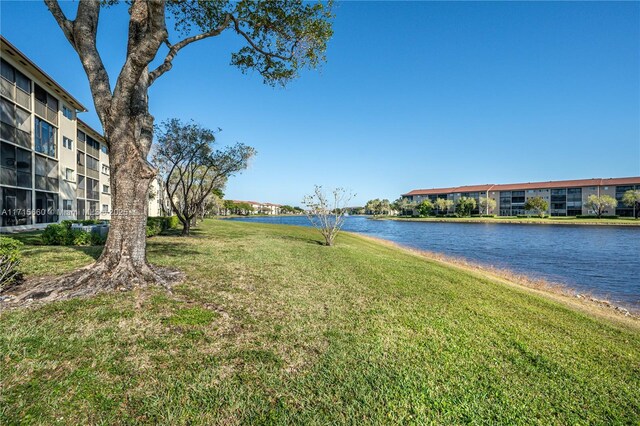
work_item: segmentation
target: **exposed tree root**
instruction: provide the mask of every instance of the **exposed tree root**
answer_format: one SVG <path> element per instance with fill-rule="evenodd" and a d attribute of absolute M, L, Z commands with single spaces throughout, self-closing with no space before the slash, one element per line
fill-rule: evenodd
<path fill-rule="evenodd" d="M 111 291 L 125 291 L 152 286 L 161 286 L 171 293 L 171 287 L 182 280 L 184 276 L 181 272 L 153 266 L 146 264 L 141 267 L 136 268 L 128 262 L 121 262 L 113 266 L 101 261 L 60 277 L 45 277 L 25 280 L 4 290 L 0 295 L 4 300 L 0 300 L 0 309 L 13 308 L 75 298 L 89 297 Z"/>

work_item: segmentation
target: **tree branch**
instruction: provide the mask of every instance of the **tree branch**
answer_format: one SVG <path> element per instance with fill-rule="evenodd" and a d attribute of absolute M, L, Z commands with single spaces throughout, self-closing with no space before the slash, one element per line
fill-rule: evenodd
<path fill-rule="evenodd" d="M 66 37 L 71 44 L 75 46 L 73 35 L 73 22 L 68 19 L 62 10 L 59 4 L 58 0 L 45 0 L 45 3 L 50 12 L 53 16 Z"/>
<path fill-rule="evenodd" d="M 130 8 L 130 15 L 128 41 L 127 58 L 118 78 L 114 92 L 114 98 L 118 104 L 114 107 L 119 110 L 125 110 L 129 107 L 128 103 L 134 90 L 147 66 L 155 57 L 160 46 L 168 36 L 165 19 L 165 0 L 134 0 Z M 145 82 L 147 88 L 149 83 Z"/>
<path fill-rule="evenodd" d="M 79 2 L 75 20 L 71 21 L 66 18 L 57 0 L 45 0 L 46 5 L 74 49 L 78 54 L 88 79 L 97 113 L 106 131 L 111 106 L 112 96 L 109 78 L 96 46 L 96 40 L 100 8 L 100 0 L 88 0 Z"/>
<path fill-rule="evenodd" d="M 287 56 L 283 56 L 272 52 L 266 51 L 259 47 L 247 33 L 243 31 L 240 27 L 240 21 L 236 18 L 230 14 L 232 20 L 234 24 L 234 28 L 236 32 L 246 39 L 253 49 L 269 58 L 275 58 L 280 59 L 286 61 L 293 59 L 293 54 Z"/>
<path fill-rule="evenodd" d="M 186 38 L 175 44 L 171 45 L 167 37 L 165 40 L 165 44 L 169 47 L 169 51 L 166 56 L 162 64 L 149 73 L 149 87 L 158 78 L 172 68 L 172 61 L 181 49 L 194 42 L 207 38 L 217 36 L 225 30 L 231 21 L 231 15 L 227 14 L 224 22 L 214 29 L 210 31 Z"/>

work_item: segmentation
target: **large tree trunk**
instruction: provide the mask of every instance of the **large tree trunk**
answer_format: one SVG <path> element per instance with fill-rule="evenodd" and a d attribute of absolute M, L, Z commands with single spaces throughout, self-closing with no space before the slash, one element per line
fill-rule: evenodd
<path fill-rule="evenodd" d="M 184 222 L 183 223 L 182 236 L 189 236 L 190 234 L 191 222 L 192 221 L 188 219 Z"/>
<path fill-rule="evenodd" d="M 183 275 L 164 269 L 151 267 L 146 259 L 146 227 L 149 185 L 156 173 L 146 160 L 151 144 L 153 119 L 145 110 L 143 114 L 135 115 L 123 113 L 104 130 L 110 149 L 110 180 L 112 191 L 112 213 L 108 237 L 102 254 L 94 264 L 54 280 L 41 280 L 26 284 L 11 303 L 15 305 L 21 305 L 31 300 L 51 301 L 91 295 L 111 290 L 129 290 L 136 286 L 159 285 L 169 288 L 170 284 L 180 279 Z"/>
<path fill-rule="evenodd" d="M 146 262 L 146 225 L 148 209 L 148 196 L 149 186 L 156 173 L 142 156 L 148 154 L 142 149 L 146 144 L 141 139 L 138 120 L 131 117 L 122 117 L 109 137 L 111 149 L 110 158 L 112 197 L 112 213 L 109 234 L 103 251 L 95 266 L 96 269 L 105 269 L 99 273 L 107 275 L 105 284 L 110 287 L 124 287 L 129 288 L 134 284 L 141 282 L 155 282 L 159 279 Z"/>

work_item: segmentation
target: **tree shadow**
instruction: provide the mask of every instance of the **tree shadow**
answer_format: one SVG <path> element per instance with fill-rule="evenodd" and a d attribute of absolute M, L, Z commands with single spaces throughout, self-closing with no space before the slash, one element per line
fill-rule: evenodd
<path fill-rule="evenodd" d="M 188 244 L 177 242 L 155 242 L 147 245 L 147 254 L 152 254 L 168 256 L 175 257 L 180 257 L 190 255 L 201 255 L 202 253 L 196 250 L 190 249 Z"/>
<path fill-rule="evenodd" d="M 162 231 L 159 235 L 161 236 L 176 237 L 183 237 L 182 232 L 182 227 L 177 229 L 170 229 Z M 202 237 L 206 233 L 200 228 L 190 228 L 190 235 L 184 236 L 185 238 L 194 237 Z"/>
<path fill-rule="evenodd" d="M 302 242 L 309 244 L 316 245 L 323 245 L 325 244 L 321 241 L 316 239 L 305 237 L 299 237 L 288 235 L 287 235 L 280 237 L 284 240 L 288 240 Z"/>
<path fill-rule="evenodd" d="M 28 251 L 29 254 L 45 254 L 50 253 L 59 247 L 69 248 L 80 252 L 91 257 L 95 260 L 97 260 L 101 254 L 105 246 L 74 246 L 70 245 L 62 246 L 47 245 L 41 244 L 39 245 L 33 245 L 27 246 L 25 251 Z"/>

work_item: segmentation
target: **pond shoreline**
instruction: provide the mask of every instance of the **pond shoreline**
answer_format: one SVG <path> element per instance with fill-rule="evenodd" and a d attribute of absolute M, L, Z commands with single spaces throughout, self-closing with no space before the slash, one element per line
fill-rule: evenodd
<path fill-rule="evenodd" d="M 436 221 L 370 220 L 365 216 L 352 216 L 347 219 L 343 230 L 393 243 L 403 248 L 429 253 L 431 257 L 439 258 L 486 271 L 501 271 L 500 275 L 512 277 L 526 277 L 527 284 L 534 287 L 553 288 L 556 293 L 559 287 L 570 289 L 571 297 L 590 299 L 640 313 L 640 286 L 636 278 L 640 272 L 640 260 L 633 254 L 640 251 L 640 227 L 600 226 L 589 227 L 561 226 L 544 226 L 530 227 L 517 223 L 500 226 L 464 226 L 465 222 L 442 222 Z M 278 217 L 246 217 L 234 219 L 240 221 L 309 226 L 306 218 Z"/>
<path fill-rule="evenodd" d="M 452 268 L 460 269 L 474 274 L 478 274 L 484 278 L 500 281 L 504 283 L 535 292 L 586 310 L 592 312 L 594 308 L 605 309 L 608 314 L 620 315 L 640 321 L 640 308 L 617 305 L 605 299 L 600 299 L 589 293 L 561 283 L 552 282 L 541 278 L 536 278 L 504 268 L 498 268 L 465 259 L 427 250 L 416 249 L 396 242 L 355 232 L 343 231 L 347 233 L 354 235 L 419 256 L 428 260 L 440 263 Z"/>
<path fill-rule="evenodd" d="M 601 219 L 601 221 L 594 221 L 594 219 L 535 219 L 537 218 L 509 219 L 481 218 L 415 218 L 405 217 L 383 216 L 375 217 L 369 216 L 369 220 L 389 220 L 407 222 L 426 222 L 443 223 L 472 224 L 485 223 L 494 224 L 510 224 L 539 225 L 585 226 L 608 226 L 631 227 L 640 227 L 640 220 L 619 221 L 621 219 Z"/>

